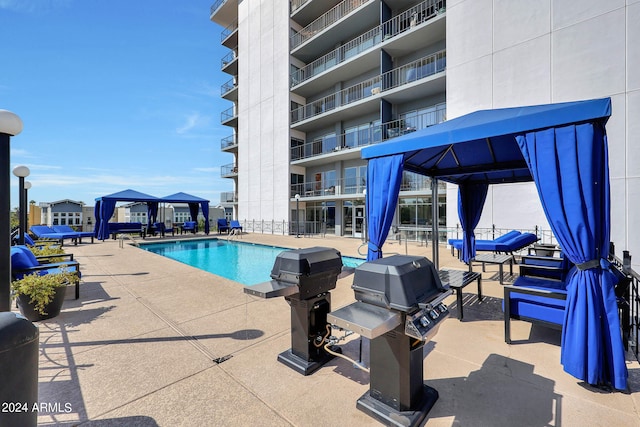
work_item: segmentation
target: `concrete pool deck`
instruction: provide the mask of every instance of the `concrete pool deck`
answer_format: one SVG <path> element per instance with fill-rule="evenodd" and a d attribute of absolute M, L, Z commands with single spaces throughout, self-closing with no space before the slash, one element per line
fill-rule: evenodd
<path fill-rule="evenodd" d="M 290 308 L 283 298 L 264 300 L 243 294 L 242 285 L 129 245 L 112 240 L 66 247 L 80 263 L 83 276 L 79 301 L 69 292 L 60 316 L 40 323 L 39 402 L 49 404 L 52 411 L 38 414 L 39 425 L 86 426 L 371 426 L 381 425 L 356 408 L 356 401 L 369 389 L 368 374 L 337 358 L 305 378 L 276 360 L 277 355 L 290 347 Z M 424 375 L 426 383 L 437 390 L 440 397 L 427 417 L 426 426 L 640 426 L 640 365 L 629 355 L 630 393 L 607 393 L 583 384 L 563 371 L 560 362 L 560 332 L 517 321 L 512 322 L 513 345 L 505 344 L 501 304 L 502 290 L 497 280 L 498 266 L 488 265 L 483 277 L 483 302 L 478 302 L 474 283 L 464 290 L 464 321 L 457 320 L 455 297 L 447 299 L 452 313 L 424 348 Z M 291 247 L 328 246 L 340 250 L 345 256 L 358 256 L 359 239 L 244 234 L 241 241 Z M 352 275 L 340 280 L 331 297 L 334 310 L 353 301 Z M 445 247 L 440 248 L 440 267 L 465 268 Z M 358 338 L 352 335 L 342 345 L 345 354 L 358 358 Z M 431 248 L 409 243 L 408 253 L 431 258 Z M 385 254 L 405 253 L 404 243 L 385 245 Z M 514 279 L 506 273 L 505 282 Z"/>

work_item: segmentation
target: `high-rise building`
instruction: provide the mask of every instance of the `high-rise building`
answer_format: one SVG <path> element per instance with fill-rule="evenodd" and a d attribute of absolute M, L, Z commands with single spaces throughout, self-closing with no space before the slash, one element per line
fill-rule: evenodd
<path fill-rule="evenodd" d="M 221 42 L 230 52 L 222 61 L 222 69 L 232 77 L 222 88 L 222 96 L 233 104 L 223 113 L 222 123 L 230 127 L 229 137 L 222 140 L 222 150 L 234 154 L 235 162 L 223 168 L 222 174 L 234 180 L 235 216 L 242 220 L 289 222 L 293 228 L 302 219 L 307 229 L 344 236 L 359 236 L 363 229 L 366 162 L 360 159 L 360 149 L 476 110 L 561 102 L 604 97 L 612 98 L 613 113 L 608 123 L 612 206 L 612 238 L 618 248 L 640 253 L 639 220 L 640 146 L 632 143 L 640 138 L 636 115 L 640 108 L 640 30 L 634 24 L 640 16 L 640 1 L 514 0 L 217 0 L 211 8 L 211 20 L 223 28 Z M 496 185 L 490 190 L 479 227 L 523 228 L 548 227 L 533 184 Z M 430 179 L 406 173 L 394 224 L 420 230 L 432 223 Z M 440 188 L 438 202 L 448 227 L 455 227 L 458 222 L 456 187 Z"/>

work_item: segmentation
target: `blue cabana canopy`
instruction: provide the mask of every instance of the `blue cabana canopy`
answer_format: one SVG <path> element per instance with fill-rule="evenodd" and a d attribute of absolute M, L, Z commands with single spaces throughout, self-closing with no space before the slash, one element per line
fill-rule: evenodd
<path fill-rule="evenodd" d="M 157 207 L 160 199 L 156 197 L 130 189 L 100 197 L 95 199 L 96 203 L 94 209 L 94 215 L 96 220 L 94 230 L 95 236 L 99 239 L 104 240 L 109 237 L 108 223 L 115 210 L 116 203 L 120 201 L 125 202 L 146 202 L 150 213 L 148 217 L 151 222 L 151 213 L 155 211 L 157 215 Z"/>
<path fill-rule="evenodd" d="M 611 113 L 611 100 L 608 98 L 564 103 L 479 111 L 400 137 L 388 142 L 363 148 L 361 157 L 369 160 L 366 205 L 370 239 L 368 260 L 382 256 L 381 248 L 388 233 L 395 205 L 388 202 L 397 198 L 397 188 L 388 184 L 400 178 L 403 169 L 458 184 L 460 188 L 460 212 L 464 214 L 463 229 L 463 250 L 469 259 L 475 255 L 473 232 L 482 204 L 486 185 L 510 182 L 534 181 L 550 226 L 568 258 L 578 266 L 567 280 L 567 301 L 562 336 L 561 362 L 568 373 L 592 384 L 609 384 L 618 389 L 627 389 L 627 372 L 614 292 L 614 281 L 606 259 L 609 243 L 610 220 L 608 154 L 605 125 Z M 387 180 L 376 180 L 371 176 L 374 171 Z"/>
<path fill-rule="evenodd" d="M 160 198 L 160 201 L 168 203 L 188 203 L 192 220 L 196 221 L 199 207 L 202 209 L 204 220 L 205 234 L 209 234 L 210 230 L 209 221 L 209 200 L 203 199 L 183 192 L 179 192 L 174 194 Z"/>

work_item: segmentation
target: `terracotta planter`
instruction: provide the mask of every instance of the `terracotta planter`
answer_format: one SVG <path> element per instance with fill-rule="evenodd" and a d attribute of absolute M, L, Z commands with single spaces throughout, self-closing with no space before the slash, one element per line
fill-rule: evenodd
<path fill-rule="evenodd" d="M 52 300 L 45 308 L 46 315 L 43 315 L 36 311 L 33 304 L 29 303 L 30 297 L 23 295 L 18 295 L 16 299 L 21 314 L 29 320 L 33 322 L 49 319 L 55 317 L 60 313 L 65 297 L 67 286 L 58 287 Z"/>

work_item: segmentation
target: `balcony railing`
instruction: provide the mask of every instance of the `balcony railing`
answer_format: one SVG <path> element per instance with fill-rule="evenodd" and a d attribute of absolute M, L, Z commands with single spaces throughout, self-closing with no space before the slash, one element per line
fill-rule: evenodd
<path fill-rule="evenodd" d="M 354 131 L 345 132 L 333 138 L 321 138 L 295 147 L 291 147 L 290 155 L 291 161 L 308 158 L 352 148 L 365 146 L 374 144 L 421 129 L 443 122 L 446 116 L 446 104 L 440 104 L 435 107 L 435 111 L 426 112 L 415 116 L 410 119 L 399 119 L 384 123 L 377 126 L 372 126 Z"/>
<path fill-rule="evenodd" d="M 221 150 L 224 150 L 237 145 L 237 141 L 235 133 L 231 135 L 221 139 Z"/>
<path fill-rule="evenodd" d="M 342 90 L 300 107 L 291 110 L 291 120 L 292 124 L 311 118 L 335 109 L 352 103 L 427 77 L 443 71 L 446 66 L 446 51 L 442 50 L 432 55 L 420 59 Z"/>
<path fill-rule="evenodd" d="M 230 80 L 224 83 L 221 87 L 221 95 L 223 96 L 229 92 L 237 87 L 237 84 L 234 78 L 231 78 Z"/>
<path fill-rule="evenodd" d="M 364 196 L 363 192 L 366 188 L 366 178 L 347 177 L 340 179 L 331 179 L 310 181 L 291 185 L 290 197 L 294 198 L 297 193 L 301 198 L 308 197 L 313 197 L 343 195 L 351 195 Z M 431 182 L 430 178 L 418 175 L 412 176 L 404 174 L 400 189 L 402 191 L 426 191 L 431 189 Z M 447 186 L 441 185 L 440 190 L 445 191 Z"/>
<path fill-rule="evenodd" d="M 294 49 L 300 45 L 353 11 L 362 5 L 373 0 L 345 0 L 334 7 L 298 32 L 291 36 L 291 49 Z"/>
<path fill-rule="evenodd" d="M 237 193 L 233 192 L 221 192 L 220 195 L 220 203 L 237 203 L 238 201 L 237 197 Z"/>
<path fill-rule="evenodd" d="M 237 56 L 235 50 L 231 50 L 230 52 L 221 59 L 221 68 L 223 69 L 237 58 Z"/>
<path fill-rule="evenodd" d="M 228 37 L 235 31 L 238 29 L 238 21 L 234 21 L 233 23 L 224 29 L 221 33 L 221 42 L 225 42 L 223 41 Z"/>
<path fill-rule="evenodd" d="M 228 0 L 216 0 L 210 8 L 210 14 L 213 15 L 221 6 L 225 4 Z"/>
<path fill-rule="evenodd" d="M 235 106 L 221 112 L 221 123 L 223 123 L 228 121 L 236 117 Z"/>
<path fill-rule="evenodd" d="M 237 165 L 233 164 L 229 164 L 221 166 L 221 177 L 228 177 L 237 176 L 238 172 L 238 168 Z"/>
<path fill-rule="evenodd" d="M 293 87 L 357 55 L 366 50 L 431 19 L 439 14 L 447 4 L 445 0 L 428 0 L 400 14 L 384 23 L 370 30 L 330 52 L 291 74 L 290 83 Z"/>
<path fill-rule="evenodd" d="M 301 7 L 305 4 L 309 2 L 311 0 L 291 0 L 290 3 L 290 12 L 292 13 L 296 10 Z"/>

